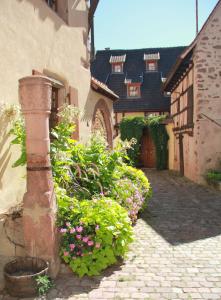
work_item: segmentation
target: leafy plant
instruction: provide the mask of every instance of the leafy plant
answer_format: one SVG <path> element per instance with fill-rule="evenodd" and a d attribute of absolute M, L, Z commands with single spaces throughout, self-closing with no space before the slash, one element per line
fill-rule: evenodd
<path fill-rule="evenodd" d="M 121 136 L 122 140 L 129 140 L 134 137 L 137 141 L 136 146 L 128 151 L 128 155 L 133 163 L 133 165 L 139 164 L 139 156 L 140 152 L 141 140 L 143 133 L 143 129 L 148 126 L 151 136 L 154 142 L 156 150 L 157 166 L 156 166 L 158 170 L 167 169 L 168 154 L 167 143 L 169 138 L 165 127 L 162 123 L 162 120 L 165 119 L 165 116 L 155 116 L 151 115 L 147 117 L 131 117 L 123 118 L 120 124 L 120 128 Z"/>
<path fill-rule="evenodd" d="M 46 275 L 40 275 L 35 278 L 37 286 L 37 290 L 40 297 L 41 296 L 47 294 L 48 290 L 53 286 L 53 284 L 50 278 Z"/>
<path fill-rule="evenodd" d="M 11 144 L 18 145 L 20 145 L 20 148 L 21 152 L 20 157 L 16 160 L 12 166 L 13 167 L 23 166 L 25 165 L 27 160 L 26 153 L 26 136 L 24 122 L 23 118 L 21 116 L 21 118 L 15 121 L 11 130 L 10 131 L 11 134 L 15 136 L 15 137 L 11 142 Z"/>
<path fill-rule="evenodd" d="M 217 182 L 221 181 L 221 171 L 215 170 L 210 170 L 206 175 L 206 179 L 209 181 L 213 182 Z"/>
<path fill-rule="evenodd" d="M 119 168 L 118 167 L 119 177 L 122 178 L 127 178 L 131 180 L 136 186 L 144 199 L 144 201 L 143 205 L 141 209 L 142 209 L 147 206 L 148 200 L 151 198 L 152 194 L 152 188 L 149 181 L 143 171 L 127 165 L 125 163 L 124 165 Z"/>
<path fill-rule="evenodd" d="M 122 257 L 128 249 L 128 245 L 132 240 L 132 230 L 131 223 L 127 215 L 127 211 L 123 208 L 115 201 L 109 198 L 102 197 L 100 198 L 95 198 L 91 201 L 86 200 L 78 202 L 76 199 L 72 199 L 66 196 L 64 197 L 60 196 L 59 199 L 60 219 L 59 217 L 60 231 L 62 234 L 62 238 L 61 255 L 65 262 L 69 264 L 72 270 L 80 276 L 88 275 L 90 276 L 97 275 L 103 270 L 116 262 L 118 257 Z"/>
<path fill-rule="evenodd" d="M 148 127 L 150 131 L 151 136 L 154 142 L 156 149 L 157 166 L 156 166 L 158 170 L 162 170 L 167 168 L 168 160 L 168 141 L 169 137 L 166 130 L 165 125 L 161 124 L 161 121 L 166 118 L 164 117 L 166 116 L 152 116 L 148 118 Z"/>
<path fill-rule="evenodd" d="M 132 165 L 136 165 L 139 163 L 140 145 L 141 138 L 143 134 L 143 130 L 145 126 L 145 118 L 143 117 L 126 117 L 125 119 L 124 117 L 120 123 L 120 128 L 121 138 L 124 142 L 124 140 L 128 140 L 135 139 L 136 143 L 133 148 L 128 150 L 128 155 L 132 164 Z"/>

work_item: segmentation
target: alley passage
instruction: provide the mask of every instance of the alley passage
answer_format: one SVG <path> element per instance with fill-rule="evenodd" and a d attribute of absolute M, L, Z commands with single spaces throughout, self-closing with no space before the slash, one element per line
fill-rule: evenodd
<path fill-rule="evenodd" d="M 79 279 L 71 274 L 62 275 L 56 282 L 56 287 L 49 294 L 48 299 L 113 299 L 117 300 L 124 299 L 162 300 L 167 299 L 221 299 L 221 193 L 201 187 L 183 178 L 172 175 L 168 172 L 146 171 L 147 175 L 153 185 L 154 195 L 148 207 L 135 226 L 135 241 L 131 247 L 131 250 L 125 263 L 108 269 L 103 275 L 93 279 Z"/>

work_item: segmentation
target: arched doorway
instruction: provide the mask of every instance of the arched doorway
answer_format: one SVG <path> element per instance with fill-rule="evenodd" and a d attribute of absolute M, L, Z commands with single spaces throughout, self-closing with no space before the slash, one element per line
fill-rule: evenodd
<path fill-rule="evenodd" d="M 109 146 L 112 147 L 113 143 L 112 128 L 111 121 L 111 117 L 110 112 L 107 105 L 103 99 L 100 99 L 97 103 L 95 107 L 93 116 L 92 125 L 92 132 L 99 131 L 105 138 Z"/>

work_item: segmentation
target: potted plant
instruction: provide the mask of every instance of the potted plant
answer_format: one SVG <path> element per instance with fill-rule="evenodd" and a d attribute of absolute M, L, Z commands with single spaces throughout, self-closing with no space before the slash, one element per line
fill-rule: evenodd
<path fill-rule="evenodd" d="M 12 296 L 21 297 L 30 297 L 38 295 L 39 285 L 42 281 L 38 279 L 44 276 L 45 280 L 48 270 L 48 262 L 38 258 L 26 257 L 24 258 L 20 257 L 6 264 L 4 268 L 4 273 L 6 289 L 8 293 Z M 46 281 L 43 279 L 43 283 Z"/>

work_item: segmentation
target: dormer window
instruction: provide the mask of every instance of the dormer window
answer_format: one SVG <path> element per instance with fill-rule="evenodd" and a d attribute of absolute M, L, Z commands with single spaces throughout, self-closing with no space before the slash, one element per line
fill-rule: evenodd
<path fill-rule="evenodd" d="M 140 98 L 141 92 L 140 93 L 140 88 L 141 84 L 139 83 L 129 83 L 127 86 L 127 92 L 128 98 Z"/>
<path fill-rule="evenodd" d="M 123 73 L 123 67 L 124 63 L 126 60 L 126 55 L 121 55 L 123 56 L 111 56 L 110 59 L 110 63 L 112 66 L 112 73 L 119 74 L 119 73 Z"/>
<path fill-rule="evenodd" d="M 144 60 L 146 64 L 146 72 L 154 72 L 158 71 L 158 60 L 160 60 L 160 53 L 155 53 L 157 54 L 144 54 Z"/>
<path fill-rule="evenodd" d="M 146 61 L 146 71 L 149 72 L 157 71 L 158 70 L 158 66 L 157 61 Z"/>
<path fill-rule="evenodd" d="M 112 66 L 112 73 L 123 73 L 123 64 L 121 63 L 113 63 Z"/>

